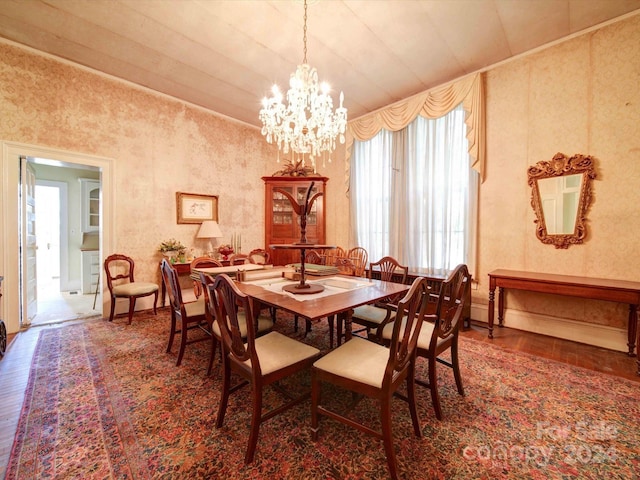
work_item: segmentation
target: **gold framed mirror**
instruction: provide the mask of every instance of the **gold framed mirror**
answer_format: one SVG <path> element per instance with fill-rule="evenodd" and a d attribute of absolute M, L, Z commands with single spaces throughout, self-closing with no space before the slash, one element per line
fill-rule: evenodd
<path fill-rule="evenodd" d="M 532 190 L 531 204 L 536 216 L 536 236 L 543 244 L 551 244 L 558 248 L 567 249 L 569 245 L 582 244 L 586 235 L 586 214 L 591 203 L 591 181 L 596 177 L 593 157 L 578 154 L 568 157 L 562 153 L 558 153 L 549 161 L 541 161 L 528 169 L 528 183 Z"/>

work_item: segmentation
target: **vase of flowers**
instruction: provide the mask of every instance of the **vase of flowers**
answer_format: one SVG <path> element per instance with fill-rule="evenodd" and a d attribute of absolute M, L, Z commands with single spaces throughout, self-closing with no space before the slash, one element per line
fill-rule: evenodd
<path fill-rule="evenodd" d="M 169 262 L 174 263 L 179 262 L 181 258 L 184 258 L 186 247 L 179 241 L 173 238 L 168 240 L 161 243 L 158 250 L 163 256 L 167 258 Z"/>
<path fill-rule="evenodd" d="M 228 244 L 226 244 L 218 247 L 218 251 L 220 255 L 221 254 L 224 261 L 228 260 L 228 256 L 234 253 L 234 250 L 232 246 Z"/>

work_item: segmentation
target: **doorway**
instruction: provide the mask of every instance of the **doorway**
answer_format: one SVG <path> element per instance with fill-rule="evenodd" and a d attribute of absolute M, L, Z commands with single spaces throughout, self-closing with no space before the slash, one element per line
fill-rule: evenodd
<path fill-rule="evenodd" d="M 24 322 L 26 307 L 24 291 L 27 277 L 23 276 L 21 254 L 24 250 L 20 243 L 21 239 L 20 220 L 16 223 L 16 214 L 21 211 L 19 203 L 20 198 L 21 158 L 38 159 L 49 159 L 50 166 L 92 169 L 98 171 L 101 184 L 101 194 L 100 217 L 104 224 L 100 228 L 99 240 L 97 249 L 100 263 L 104 252 L 110 252 L 113 248 L 112 232 L 115 221 L 112 210 L 113 186 L 113 159 L 81 153 L 77 153 L 12 142 L 0 141 L 2 155 L 0 163 L 0 170 L 3 176 L 3 201 L 0 205 L 0 222 L 3 232 L 0 242 L 0 274 L 4 276 L 3 287 L 2 317 L 6 324 L 8 334 L 18 332 L 29 324 Z M 102 316 L 109 311 L 108 298 L 101 294 L 104 286 L 100 281 L 100 290 L 96 304 L 96 312 Z M 71 232 L 73 215 L 67 228 L 61 225 L 61 231 Z M 61 265 L 60 280 L 64 281 L 64 262 L 61 257 Z M 79 281 L 77 286 L 71 285 L 71 290 L 80 289 Z M 70 263 L 71 267 L 80 269 Z"/>
<path fill-rule="evenodd" d="M 37 250 L 36 259 L 37 283 L 37 312 L 30 325 L 41 325 L 97 316 L 101 314 L 101 302 L 96 294 L 83 294 L 78 288 L 73 288 L 74 282 L 69 279 L 68 257 L 69 259 L 67 230 L 68 220 L 68 182 L 36 179 L 35 195 L 36 239 Z"/>

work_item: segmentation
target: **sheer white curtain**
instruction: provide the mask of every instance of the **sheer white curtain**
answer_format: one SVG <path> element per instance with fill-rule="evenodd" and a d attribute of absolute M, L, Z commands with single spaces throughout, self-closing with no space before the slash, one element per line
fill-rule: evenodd
<path fill-rule="evenodd" d="M 439 119 L 429 119 L 419 116 L 405 128 L 396 132 L 382 130 L 369 141 L 354 141 L 350 176 L 352 235 L 359 245 L 367 249 L 371 260 L 376 260 L 386 255 L 391 255 L 417 272 L 446 273 L 460 263 L 466 263 L 473 272 L 475 265 L 475 248 L 479 175 L 470 165 L 465 123 L 465 110 L 459 106 Z"/>

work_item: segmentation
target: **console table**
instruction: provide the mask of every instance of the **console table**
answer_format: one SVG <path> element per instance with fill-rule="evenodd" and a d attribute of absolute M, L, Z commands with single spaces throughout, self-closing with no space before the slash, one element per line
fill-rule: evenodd
<path fill-rule="evenodd" d="M 574 276 L 538 273 L 500 269 L 489 272 L 489 303 L 488 308 L 489 338 L 493 338 L 494 316 L 495 305 L 494 300 L 495 288 L 499 287 L 498 310 L 499 327 L 503 325 L 504 311 L 505 307 L 504 294 L 504 288 L 516 289 L 534 292 L 546 293 L 609 301 L 629 304 L 628 337 L 629 356 L 634 356 L 634 352 L 636 341 L 638 318 L 638 306 L 640 302 L 640 282 L 604 279 Z M 640 360 L 638 366 L 640 374 Z"/>

